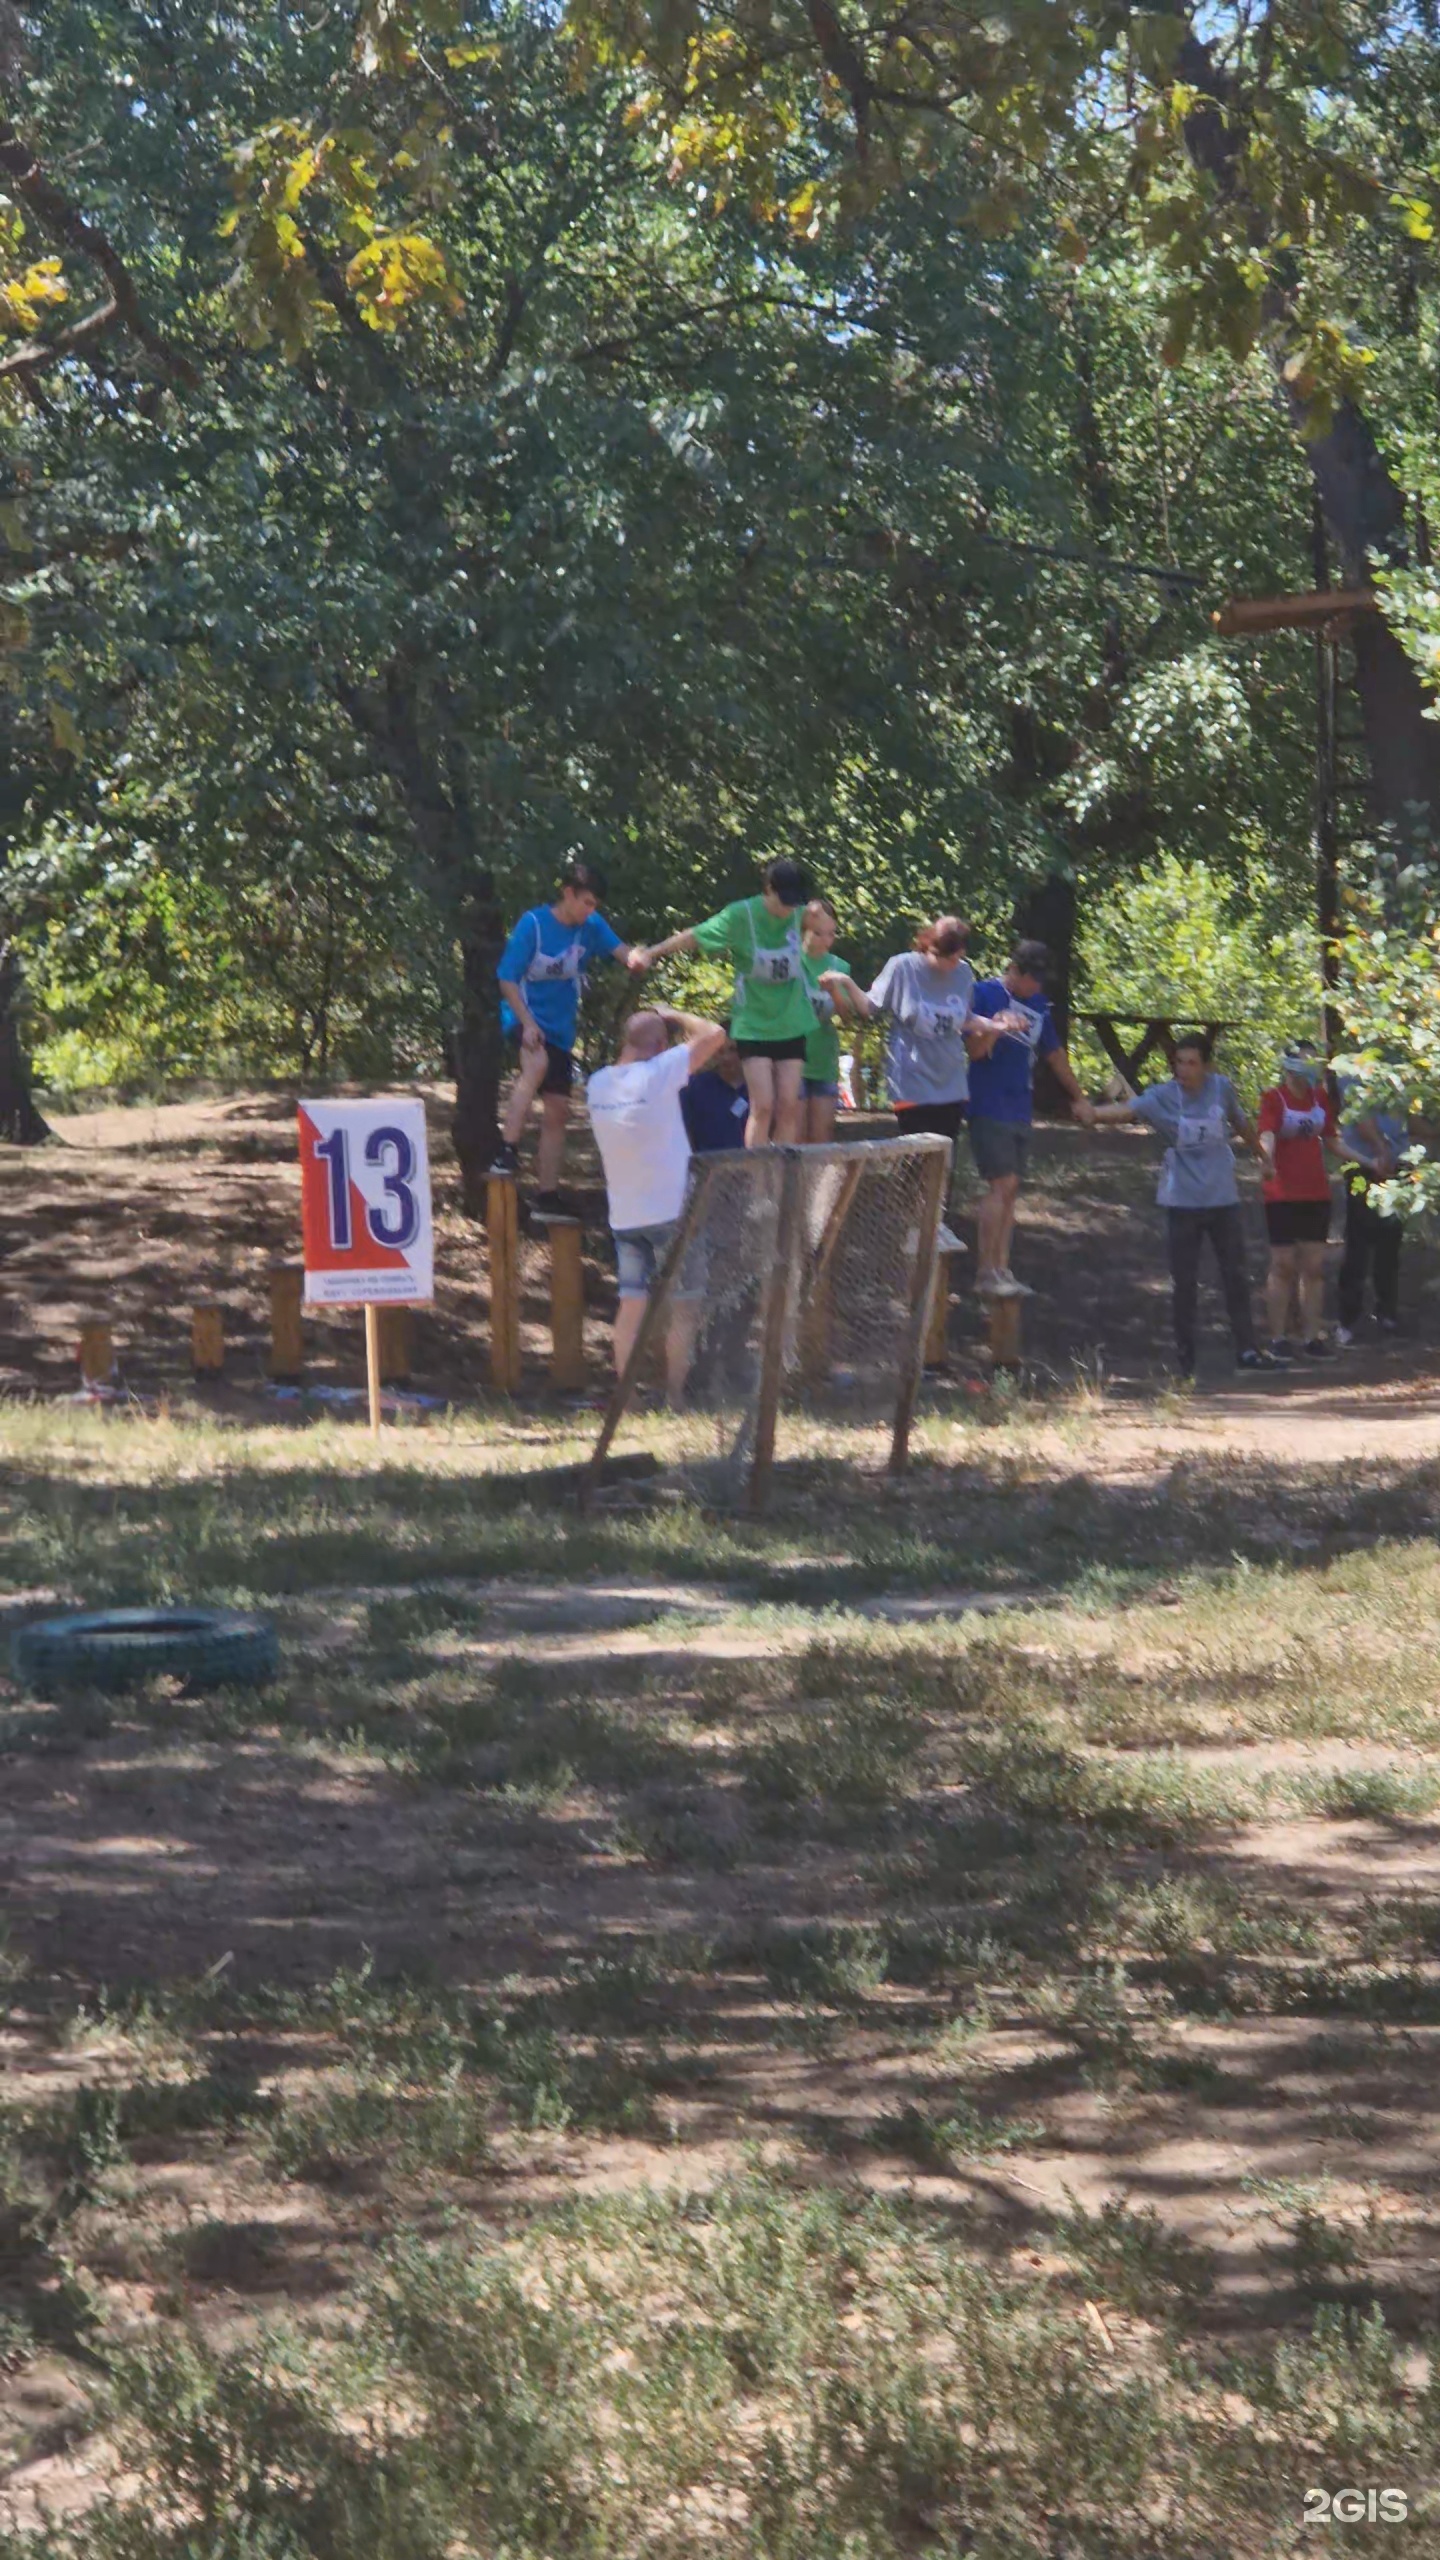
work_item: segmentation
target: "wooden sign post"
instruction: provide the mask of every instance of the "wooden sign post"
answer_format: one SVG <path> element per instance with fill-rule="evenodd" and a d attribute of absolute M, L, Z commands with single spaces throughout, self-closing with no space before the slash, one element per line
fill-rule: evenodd
<path fill-rule="evenodd" d="M 357 1102 L 302 1102 L 299 1107 L 305 1299 L 311 1303 L 364 1306 L 370 1429 L 378 1435 L 381 1424 L 381 1307 L 429 1303 L 433 1298 L 433 1225 L 424 1106 L 417 1099 L 384 1098 Z"/>

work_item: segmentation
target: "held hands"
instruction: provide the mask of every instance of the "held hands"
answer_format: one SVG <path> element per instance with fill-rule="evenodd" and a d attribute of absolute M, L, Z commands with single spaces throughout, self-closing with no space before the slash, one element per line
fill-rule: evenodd
<path fill-rule="evenodd" d="M 1071 1105 L 1072 1116 L 1081 1126 L 1090 1129 L 1097 1125 L 1097 1107 L 1083 1095 L 1072 1100 Z"/>
<path fill-rule="evenodd" d="M 636 974 L 642 974 L 652 965 L 653 955 L 649 947 L 635 944 L 624 955 L 624 965 L 630 971 Z"/>

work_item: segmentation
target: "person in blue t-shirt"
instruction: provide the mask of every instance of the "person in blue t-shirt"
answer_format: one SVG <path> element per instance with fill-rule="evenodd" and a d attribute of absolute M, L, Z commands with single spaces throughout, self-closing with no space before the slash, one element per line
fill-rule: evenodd
<path fill-rule="evenodd" d="M 681 1114 L 694 1155 L 744 1148 L 749 1105 L 742 1058 L 733 1041 L 728 1040 L 711 1063 L 692 1075 L 680 1093 Z"/>
<path fill-rule="evenodd" d="M 1033 1115 L 1033 1075 L 1036 1056 L 1043 1058 L 1070 1100 L 1075 1117 L 1087 1125 L 1091 1109 L 1075 1077 L 1043 991 L 1050 958 L 1044 944 L 1024 939 L 1016 944 L 1001 977 L 979 980 L 970 993 L 970 1018 L 965 1037 L 970 1056 L 968 1136 L 977 1170 L 988 1187 L 977 1212 L 979 1268 L 975 1287 L 982 1295 L 1028 1295 L 1009 1268 L 1018 1195 L 1028 1153 Z"/>
<path fill-rule="evenodd" d="M 565 1215 L 558 1189 L 574 1075 L 574 1050 L 580 994 L 587 966 L 593 958 L 615 958 L 638 975 L 648 963 L 639 947 L 625 945 L 598 910 L 605 883 L 597 867 L 572 852 L 562 864 L 554 902 L 528 910 L 513 927 L 498 966 L 502 1031 L 518 1048 L 518 1072 L 502 1119 L 501 1138 L 490 1171 L 514 1177 L 518 1170 L 518 1144 L 537 1094 L 542 1100 L 542 1123 L 537 1155 L 536 1213 L 542 1218 Z"/>

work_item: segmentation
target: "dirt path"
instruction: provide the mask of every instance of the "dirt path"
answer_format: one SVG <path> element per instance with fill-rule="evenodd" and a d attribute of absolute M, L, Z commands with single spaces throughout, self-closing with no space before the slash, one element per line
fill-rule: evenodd
<path fill-rule="evenodd" d="M 189 1308 L 197 1298 L 216 1298 L 224 1309 L 230 1373 L 215 1405 L 251 1417 L 263 1408 L 268 1266 L 298 1251 L 298 1189 L 292 1096 L 246 1093 L 176 1104 L 102 1108 L 59 1118 L 56 1143 L 41 1150 L 0 1149 L 0 1394 L 73 1392 L 78 1324 L 89 1313 L 111 1319 L 127 1381 L 144 1394 L 188 1387 Z M 1440 1259 L 1430 1247 L 1406 1246 L 1403 1336 L 1388 1345 L 1369 1337 L 1326 1367 L 1252 1389 L 1234 1379 L 1207 1288 L 1199 1393 L 1191 1404 L 1158 1403 L 1169 1353 L 1163 1222 L 1153 1203 L 1155 1157 L 1146 1140 L 1119 1131 L 1097 1138 L 1060 1126 L 1040 1130 L 1017 1242 L 1016 1268 L 1037 1293 L 1026 1309 L 1027 1348 L 1040 1392 L 1103 1388 L 1108 1459 L 1119 1470 L 1203 1446 L 1244 1455 L 1329 1464 L 1364 1455 L 1423 1456 L 1440 1447 Z M 483 1233 L 460 1215 L 446 1095 L 428 1095 L 436 1176 L 437 1305 L 416 1324 L 417 1388 L 468 1402 L 486 1393 L 488 1301 Z M 595 1387 L 603 1384 L 613 1284 L 593 1155 L 579 1135 L 571 1152 L 577 1195 L 587 1214 L 588 1343 Z M 309 1319 L 310 1374 L 317 1384 L 360 1380 L 359 1320 L 337 1313 Z M 543 1396 L 547 1306 L 544 1244 L 526 1244 L 526 1396 Z M 967 1298 L 955 1310 L 953 1333 L 958 1383 L 985 1375 L 977 1306 Z M 1264 1263 L 1258 1203 L 1250 1203 L 1251 1263 L 1257 1282 Z"/>

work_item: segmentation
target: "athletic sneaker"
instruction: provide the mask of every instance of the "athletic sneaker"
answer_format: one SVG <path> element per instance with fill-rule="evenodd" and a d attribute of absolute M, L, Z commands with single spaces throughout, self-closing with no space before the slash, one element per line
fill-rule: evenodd
<path fill-rule="evenodd" d="M 1270 1346 L 1270 1354 L 1277 1365 L 1287 1366 L 1292 1364 L 1296 1356 L 1296 1347 L 1285 1337 L 1272 1338 Z"/>
<path fill-rule="evenodd" d="M 1317 1336 L 1306 1342 L 1302 1347 L 1305 1357 L 1316 1360 L 1325 1359 L 1331 1356 L 1333 1346 L 1322 1337 Z"/>
<path fill-rule="evenodd" d="M 497 1146 L 488 1170 L 492 1176 L 515 1178 L 519 1169 L 519 1156 L 517 1145 L 502 1140 Z"/>
<path fill-rule="evenodd" d="M 1020 1283 L 1009 1269 L 994 1272 L 977 1281 L 977 1291 L 981 1294 L 1003 1298 L 1027 1298 L 1034 1293 L 1026 1284 Z"/>
<path fill-rule="evenodd" d="M 1237 1355 L 1236 1364 L 1237 1371 L 1252 1372 L 1260 1371 L 1273 1372 L 1287 1368 L 1291 1365 L 1288 1356 L 1256 1347 L 1249 1347 Z"/>
<path fill-rule="evenodd" d="M 1353 1329 L 1338 1323 L 1334 1330 L 1334 1341 L 1337 1347 L 1347 1349 L 1353 1346 L 1355 1339 L 1355 1333 Z"/>

